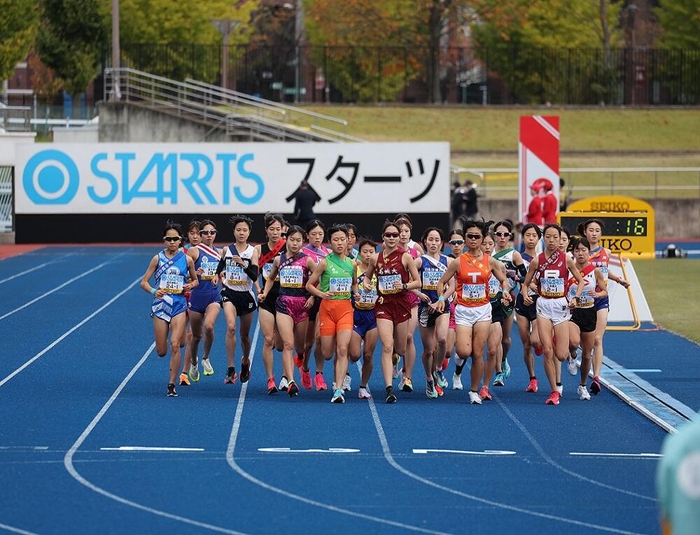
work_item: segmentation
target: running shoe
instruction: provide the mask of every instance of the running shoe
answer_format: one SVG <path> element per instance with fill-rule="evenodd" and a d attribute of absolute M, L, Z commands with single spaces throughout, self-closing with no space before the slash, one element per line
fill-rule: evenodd
<path fill-rule="evenodd" d="M 241 371 L 240 378 L 242 383 L 247 383 L 250 378 L 250 361 L 248 358 L 247 362 L 241 361 Z"/>
<path fill-rule="evenodd" d="M 286 391 L 288 390 L 289 380 L 285 377 L 287 376 L 282 376 L 278 388 L 281 391 Z"/>
<path fill-rule="evenodd" d="M 506 380 L 510 377 L 511 373 L 511 368 L 507 360 L 508 359 L 506 359 L 502 361 L 502 371 Z"/>
<path fill-rule="evenodd" d="M 331 400 L 331 403 L 337 403 L 341 404 L 345 403 L 345 399 L 344 397 L 343 390 L 341 389 L 335 389 Z"/>
<path fill-rule="evenodd" d="M 590 400 L 591 398 L 589 393 L 585 385 L 579 385 L 577 389 L 577 393 L 578 395 L 580 400 Z"/>
<path fill-rule="evenodd" d="M 449 357 L 445 357 L 443 360 L 441 368 L 442 371 L 446 371 L 449 366 L 450 359 Z"/>
<path fill-rule="evenodd" d="M 550 405 L 559 405 L 560 401 L 560 396 L 559 392 L 555 391 L 550 394 L 550 395 L 545 402 L 545 404 Z"/>
<path fill-rule="evenodd" d="M 400 370 L 399 367 L 400 361 L 400 357 L 397 353 L 393 353 L 392 358 L 393 368 L 392 377 L 396 379 L 399 375 Z"/>
<path fill-rule="evenodd" d="M 351 377 L 348 372 L 345 376 L 342 385 L 342 390 L 345 391 L 351 391 Z"/>
<path fill-rule="evenodd" d="M 235 367 L 228 367 L 226 376 L 224 380 L 225 385 L 226 384 L 235 384 L 238 378 L 238 376 L 235 370 Z"/>
<path fill-rule="evenodd" d="M 389 386 L 391 387 L 387 387 L 386 394 L 386 402 L 387 404 L 391 404 L 396 403 L 397 399 L 397 398 L 393 390 L 393 387 Z"/>
<path fill-rule="evenodd" d="M 438 397 L 442 397 L 444 394 L 444 390 L 439 385 L 435 384 L 435 389 L 438 395 Z"/>
<path fill-rule="evenodd" d="M 442 370 L 438 370 L 432 373 L 436 384 L 442 388 L 446 388 L 448 385 L 448 383 L 446 379 Z"/>
<path fill-rule="evenodd" d="M 504 386 L 505 384 L 505 376 L 504 372 L 501 372 L 497 373 L 492 384 L 494 386 Z"/>
<path fill-rule="evenodd" d="M 568 358 L 567 366 L 567 370 L 569 374 L 573 376 L 577 375 L 578 371 L 577 362 L 575 356 L 573 357 L 570 355 Z"/>
<path fill-rule="evenodd" d="M 453 384 L 453 390 L 463 390 L 463 387 L 461 379 L 461 375 L 454 373 L 452 378 Z"/>
<path fill-rule="evenodd" d="M 214 374 L 214 370 L 210 363 L 210 362 L 209 358 L 203 358 L 202 361 L 203 371 L 205 376 L 213 375 Z"/>
<path fill-rule="evenodd" d="M 541 356 L 543 353 L 543 347 L 541 344 L 537 343 L 538 344 L 533 344 L 533 348 L 536 356 Z"/>
<path fill-rule="evenodd" d="M 591 394 L 596 395 L 601 392 L 601 387 L 600 383 L 599 378 L 598 376 L 594 376 L 591 383 L 590 392 Z"/>
<path fill-rule="evenodd" d="M 192 382 L 198 382 L 200 379 L 200 375 L 197 364 L 196 363 L 191 365 L 190 366 L 188 372 L 189 377 Z"/>
<path fill-rule="evenodd" d="M 316 373 L 315 378 L 316 390 L 318 391 L 327 390 L 328 388 L 323 375 L 322 373 Z"/>
<path fill-rule="evenodd" d="M 426 396 L 431 399 L 437 399 L 438 395 L 435 389 L 435 383 L 432 381 L 427 381 L 426 388 Z"/>
<path fill-rule="evenodd" d="M 563 397 L 563 385 L 559 384 L 560 385 L 556 385 L 556 389 L 559 394 L 560 397 Z"/>
<path fill-rule="evenodd" d="M 290 397 L 293 397 L 298 396 L 299 390 L 299 389 L 295 381 L 294 382 L 293 380 L 288 383 L 287 392 Z"/>
<path fill-rule="evenodd" d="M 185 373 L 181 373 L 180 376 L 179 380 L 179 384 L 182 386 L 190 386 L 190 382 L 187 374 Z"/>
<path fill-rule="evenodd" d="M 278 389 L 276 385 L 274 376 L 268 379 L 267 384 L 267 392 L 269 396 L 278 392 Z"/>
<path fill-rule="evenodd" d="M 413 389 L 412 382 L 411 378 L 407 377 L 404 376 L 402 381 L 403 383 L 404 384 L 400 385 L 400 389 L 404 392 L 413 392 Z"/>
<path fill-rule="evenodd" d="M 303 370 L 303 368 L 300 368 L 301 381 L 302 385 L 305 389 L 311 389 L 312 387 L 312 381 L 310 373 L 310 370 Z"/>
<path fill-rule="evenodd" d="M 303 364 L 304 359 L 303 355 L 298 355 L 300 354 L 295 353 L 293 359 L 294 357 L 294 363 L 296 367 L 301 368 Z"/>
<path fill-rule="evenodd" d="M 178 397 L 178 393 L 176 392 L 175 385 L 174 383 L 169 383 L 167 389 L 167 396 L 170 397 Z"/>
<path fill-rule="evenodd" d="M 482 400 L 478 393 L 470 390 L 469 392 L 469 396 L 470 404 L 482 404 Z"/>
<path fill-rule="evenodd" d="M 483 400 L 492 401 L 492 397 L 489 391 L 488 387 L 484 386 L 483 385 L 479 392 L 479 397 Z"/>
<path fill-rule="evenodd" d="M 371 395 L 369 391 L 366 387 L 360 387 L 358 391 L 358 398 L 361 399 L 371 399 Z"/>
<path fill-rule="evenodd" d="M 538 392 L 538 382 L 536 378 L 532 378 L 534 379 L 531 379 L 528 386 L 525 391 L 527 392 L 536 393 Z"/>

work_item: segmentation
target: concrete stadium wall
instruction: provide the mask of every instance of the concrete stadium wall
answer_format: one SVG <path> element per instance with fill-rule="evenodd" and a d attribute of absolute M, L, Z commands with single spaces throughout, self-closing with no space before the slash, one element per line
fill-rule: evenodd
<path fill-rule="evenodd" d="M 692 199 L 643 199 L 654 207 L 655 215 L 655 236 L 656 240 L 675 239 L 700 239 L 700 197 Z M 518 205 L 517 200 L 494 200 L 481 198 L 479 202 L 479 217 L 483 216 L 486 220 L 517 219 Z"/>
<path fill-rule="evenodd" d="M 130 105 L 125 103 L 101 103 L 99 110 L 99 142 L 222 142 L 228 141 L 227 136 L 221 132 L 210 132 L 210 126 L 139 106 Z"/>

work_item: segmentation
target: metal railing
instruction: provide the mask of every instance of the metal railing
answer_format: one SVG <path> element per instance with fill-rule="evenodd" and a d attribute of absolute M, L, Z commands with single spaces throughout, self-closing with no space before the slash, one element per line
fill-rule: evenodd
<path fill-rule="evenodd" d="M 229 136 L 254 140 L 277 141 L 337 141 L 345 135 L 339 132 L 332 136 L 303 127 L 287 123 L 286 118 L 290 111 L 281 106 L 275 106 L 230 94 L 217 86 L 190 81 L 182 82 L 126 68 L 124 69 L 105 69 L 104 100 L 114 100 L 118 95 L 119 100 L 158 109 L 185 118 L 201 121 L 211 127 L 206 137 L 216 131 L 224 132 Z"/>
<path fill-rule="evenodd" d="M 6 106 L 0 102 L 0 128 L 6 131 L 19 131 L 26 132 L 31 130 L 31 118 L 32 108 L 28 106 Z"/>
<path fill-rule="evenodd" d="M 565 182 L 564 189 L 570 197 L 578 198 L 611 194 L 630 195 L 641 196 L 645 198 L 700 198 L 700 167 L 638 167 L 614 168 L 560 168 L 559 175 Z M 462 182 L 468 179 L 479 185 L 480 196 L 494 198 L 518 198 L 518 168 L 472 168 L 452 166 L 452 179 Z"/>

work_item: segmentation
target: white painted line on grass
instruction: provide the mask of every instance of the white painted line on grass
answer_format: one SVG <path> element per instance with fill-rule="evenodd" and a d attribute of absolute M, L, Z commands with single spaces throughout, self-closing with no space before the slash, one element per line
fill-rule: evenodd
<path fill-rule="evenodd" d="M 0 381 L 0 388 L 10 380 L 21 372 L 71 334 L 77 330 L 113 303 L 137 284 L 141 281 L 141 276 L 103 305 L 70 329 L 22 365 Z"/>

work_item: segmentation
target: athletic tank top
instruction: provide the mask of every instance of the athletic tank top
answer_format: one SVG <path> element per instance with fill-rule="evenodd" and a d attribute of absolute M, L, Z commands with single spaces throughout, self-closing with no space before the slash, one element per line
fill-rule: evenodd
<path fill-rule="evenodd" d="M 447 257 L 441 254 L 438 260 L 425 254 L 421 256 L 421 265 L 419 271 L 421 283 L 421 291 L 429 297 L 432 303 L 438 300 L 437 290 L 439 281 L 447 269 Z"/>
<path fill-rule="evenodd" d="M 184 252 L 178 251 L 170 260 L 165 254 L 163 250 L 158 253 L 158 266 L 154 274 L 155 286 L 158 289 L 162 289 L 169 294 L 183 294 L 183 287 L 187 280 L 188 273 L 187 258 Z"/>
<path fill-rule="evenodd" d="M 234 291 L 249 292 L 253 291 L 254 282 L 244 270 L 250 265 L 250 260 L 254 253 L 254 247 L 249 244 L 243 252 L 239 252 L 235 244 L 231 244 L 225 248 L 224 256 L 226 267 L 223 282 L 224 286 Z M 245 265 L 241 266 L 232 259 L 236 255 L 242 259 Z"/>
<path fill-rule="evenodd" d="M 558 249 L 547 259 L 544 252 L 539 254 L 538 259 L 538 269 L 535 275 L 540 296 L 546 298 L 558 298 L 566 296 L 566 286 L 569 276 L 568 268 L 566 262 L 566 255 Z"/>
<path fill-rule="evenodd" d="M 379 252 L 377 260 L 377 267 L 378 295 L 383 296 L 394 296 L 404 291 L 393 287 L 396 281 L 403 283 L 408 283 L 410 278 L 408 272 L 402 263 L 402 256 L 405 250 L 398 248 L 385 258 L 384 252 Z"/>
<path fill-rule="evenodd" d="M 489 303 L 488 288 L 488 282 L 491 272 L 489 265 L 489 256 L 484 254 L 482 258 L 478 260 L 468 253 L 463 253 L 457 261 L 460 263 L 459 268 L 456 274 L 457 292 L 457 303 L 464 306 L 473 307 L 481 306 Z"/>
<path fill-rule="evenodd" d="M 279 272 L 280 289 L 279 296 L 306 297 L 309 295 L 305 288 L 309 275 L 306 265 L 308 256 L 301 250 L 292 257 L 288 258 L 286 252 L 280 255 Z"/>
<path fill-rule="evenodd" d="M 589 263 L 581 272 L 581 274 L 584 280 L 584 288 L 579 298 L 578 299 L 577 308 L 590 308 L 594 306 L 594 302 L 595 300 L 592 294 L 595 292 L 596 284 L 596 280 L 594 271 L 596 267 Z M 578 284 L 575 278 L 571 277 L 568 282 L 569 286 L 567 295 L 570 300 L 575 296 L 578 288 Z"/>
<path fill-rule="evenodd" d="M 352 285 L 353 265 L 352 260 L 348 258 L 342 259 L 332 252 L 326 256 L 327 268 L 321 275 L 319 289 L 323 292 L 328 292 L 332 294 L 332 299 L 337 300 L 347 300 L 351 298 Z"/>
<path fill-rule="evenodd" d="M 194 264 L 196 271 L 203 270 L 202 274 L 198 275 L 199 285 L 192 290 L 192 293 L 198 294 L 219 292 L 218 284 L 212 283 L 216 275 L 216 271 L 220 260 L 220 254 L 215 247 L 210 247 L 204 244 L 197 244 L 196 248 L 198 251 L 198 257 Z"/>
<path fill-rule="evenodd" d="M 589 255 L 589 262 L 595 267 L 599 269 L 607 285 L 609 273 L 609 261 L 610 259 L 607 250 L 604 248 L 599 246 L 591 251 Z"/>
<path fill-rule="evenodd" d="M 378 299 L 377 286 L 377 280 L 376 275 L 373 274 L 370 283 L 370 290 L 369 292 L 364 289 L 364 285 L 365 275 L 360 265 L 356 265 L 356 273 L 358 281 L 358 292 L 360 299 L 353 302 L 355 308 L 359 310 L 373 310 Z"/>
<path fill-rule="evenodd" d="M 284 249 L 284 242 L 283 240 L 282 247 L 278 253 L 267 260 L 261 267 L 262 282 L 261 286 L 263 288 L 271 272 L 275 257 L 280 255 Z M 261 244 L 261 251 L 260 258 L 268 257 L 271 250 L 268 243 L 266 242 Z M 278 274 L 269 293 L 278 292 L 279 288 L 279 276 Z"/>

